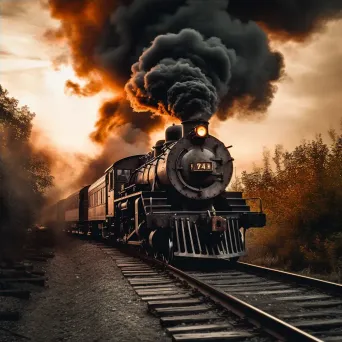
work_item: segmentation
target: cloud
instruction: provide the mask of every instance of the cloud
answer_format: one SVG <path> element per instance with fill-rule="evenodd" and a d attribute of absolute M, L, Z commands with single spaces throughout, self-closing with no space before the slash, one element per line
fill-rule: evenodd
<path fill-rule="evenodd" d="M 342 46 L 338 43 L 342 34 L 342 20 L 337 22 L 329 24 L 327 34 L 318 36 L 312 43 L 300 51 L 296 45 L 289 45 L 284 47 L 284 52 L 293 62 L 289 64 L 289 74 L 290 78 L 286 83 L 286 92 L 289 97 L 295 99 L 299 103 L 306 104 L 299 116 L 297 122 L 301 132 L 306 129 L 311 131 L 320 132 L 327 129 L 332 125 L 337 124 L 342 117 L 341 103 L 342 81 Z"/>
<path fill-rule="evenodd" d="M 1 0 L 0 6 L 0 10 L 1 16 L 6 17 L 17 17 L 27 13 L 27 7 L 30 1 L 32 4 L 32 1 L 26 0 Z"/>

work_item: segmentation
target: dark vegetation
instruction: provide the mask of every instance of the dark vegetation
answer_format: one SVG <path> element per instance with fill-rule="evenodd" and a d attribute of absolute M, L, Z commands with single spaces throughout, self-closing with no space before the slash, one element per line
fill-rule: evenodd
<path fill-rule="evenodd" d="M 52 186 L 52 182 L 53 178 L 50 174 L 49 159 L 47 155 L 34 148 L 30 142 L 30 138 L 32 130 L 32 121 L 35 115 L 31 112 L 27 106 L 20 107 L 17 100 L 9 96 L 7 90 L 3 89 L 0 84 L 0 262 L 20 260 L 22 258 L 23 248 L 27 241 L 27 232 L 38 218 L 39 213 L 45 201 L 44 193 L 46 189 Z"/>
<path fill-rule="evenodd" d="M 306 271 L 310 273 L 330 274 L 329 278 L 341 282 L 342 272 L 342 121 L 340 130 L 333 130 L 329 132 L 330 140 L 327 144 L 319 134 L 314 140 L 303 142 L 291 152 L 285 151 L 283 147 L 278 144 L 273 152 L 265 150 L 262 167 L 254 167 L 253 172 L 244 172 L 235 182 L 234 189 L 243 189 L 246 197 L 261 197 L 268 220 L 267 228 L 259 230 L 253 230 L 248 233 L 249 243 L 249 254 L 248 261 L 268 266 L 284 268 L 294 271 Z"/>

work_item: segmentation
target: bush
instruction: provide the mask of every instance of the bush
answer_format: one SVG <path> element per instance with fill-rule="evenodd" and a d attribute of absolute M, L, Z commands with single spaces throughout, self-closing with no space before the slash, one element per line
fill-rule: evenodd
<path fill-rule="evenodd" d="M 267 217 L 267 227 L 263 230 L 256 230 L 249 232 L 249 243 L 248 248 L 250 252 L 249 261 L 261 263 L 266 262 L 293 270 L 308 268 L 314 272 L 340 272 L 342 257 L 342 217 L 341 213 L 342 193 L 342 121 L 340 134 L 335 131 L 329 132 L 331 139 L 330 144 L 325 143 L 320 135 L 310 142 L 304 142 L 291 152 L 285 151 L 282 146 L 276 146 L 271 159 L 271 152 L 265 150 L 263 167 L 255 168 L 251 173 L 243 172 L 241 177 L 237 181 L 235 186 L 240 185 L 244 192 L 246 197 L 261 197 Z"/>

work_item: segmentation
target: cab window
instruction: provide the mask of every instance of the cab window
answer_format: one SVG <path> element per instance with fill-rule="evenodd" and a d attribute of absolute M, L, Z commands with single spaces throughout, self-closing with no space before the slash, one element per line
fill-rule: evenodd
<path fill-rule="evenodd" d="M 127 183 L 129 181 L 131 173 L 131 170 L 127 169 L 118 169 L 117 172 L 117 180 L 118 182 L 122 182 Z"/>
<path fill-rule="evenodd" d="M 114 184 L 113 179 L 113 172 L 112 170 L 109 174 L 109 190 L 112 190 L 113 188 L 113 184 L 114 186 L 113 182 Z"/>

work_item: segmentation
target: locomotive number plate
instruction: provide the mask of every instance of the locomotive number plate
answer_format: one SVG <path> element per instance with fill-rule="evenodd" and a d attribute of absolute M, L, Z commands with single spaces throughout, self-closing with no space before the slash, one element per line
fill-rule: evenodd
<path fill-rule="evenodd" d="M 212 162 L 199 162 L 195 163 L 191 163 L 190 166 L 191 171 L 197 172 L 200 171 L 211 171 L 213 170 L 213 166 Z"/>

